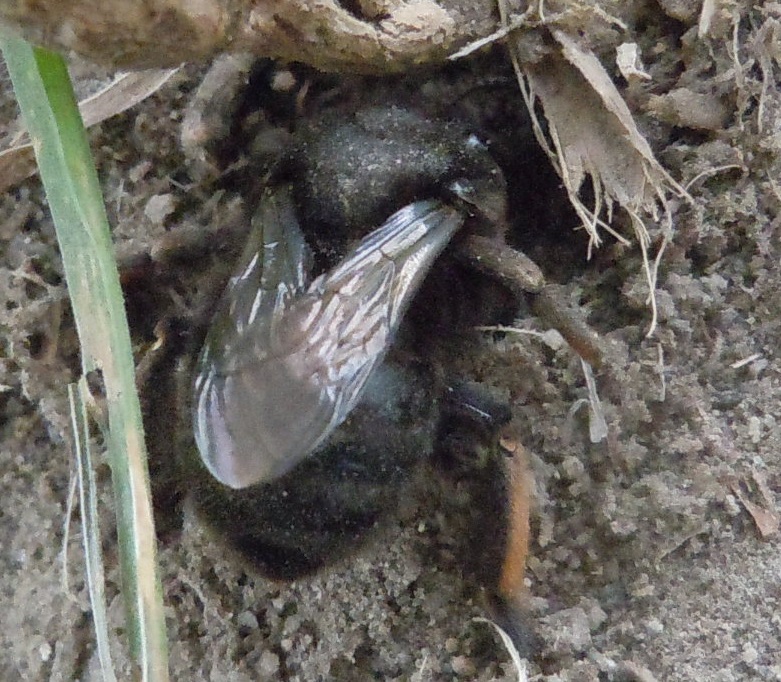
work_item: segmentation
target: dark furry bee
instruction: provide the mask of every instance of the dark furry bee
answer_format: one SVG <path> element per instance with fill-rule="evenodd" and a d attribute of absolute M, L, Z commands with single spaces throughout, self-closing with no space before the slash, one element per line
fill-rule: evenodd
<path fill-rule="evenodd" d="M 507 194 L 502 173 L 482 144 L 455 124 L 428 120 L 408 110 L 392 107 L 361 111 L 348 121 L 327 120 L 304 133 L 261 197 L 251 241 L 215 315 L 198 362 L 193 405 L 194 432 L 201 459 L 213 477 L 201 477 L 194 495 L 208 522 L 271 577 L 288 579 L 313 571 L 349 550 L 395 505 L 401 485 L 421 463 L 434 458 L 453 474 L 465 465 L 476 488 L 475 508 L 488 510 L 490 522 L 475 522 L 476 535 L 489 528 L 493 547 L 476 550 L 470 562 L 484 567 L 502 624 L 522 640 L 517 607 L 525 561 L 528 509 L 518 495 L 525 495 L 523 455 L 509 453 L 498 444 L 501 430 L 510 420 L 509 407 L 450 371 L 455 358 L 469 350 L 475 324 L 490 324 L 515 311 L 515 300 L 502 284 L 484 279 L 463 259 L 465 239 L 476 234 L 503 244 Z"/>

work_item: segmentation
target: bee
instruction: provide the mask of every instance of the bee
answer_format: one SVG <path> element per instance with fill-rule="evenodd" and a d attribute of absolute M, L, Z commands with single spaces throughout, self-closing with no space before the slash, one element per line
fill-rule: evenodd
<path fill-rule="evenodd" d="M 528 536 L 528 485 L 523 453 L 503 449 L 499 438 L 511 415 L 507 406 L 454 374 L 450 367 L 475 323 L 492 323 L 514 300 L 500 283 L 485 284 L 475 270 L 474 236 L 500 244 L 506 223 L 506 191 L 503 174 L 479 140 L 456 125 L 428 120 L 406 109 L 388 107 L 358 112 L 349 122 L 329 120 L 304 133 L 261 196 L 248 246 L 215 314 L 196 365 L 192 410 L 195 441 L 208 476 L 199 476 L 192 489 L 198 508 L 211 526 L 271 578 L 292 579 L 319 569 L 358 545 L 396 504 L 403 486 L 421 464 L 435 460 L 477 490 L 473 507 L 488 510 L 496 547 L 475 549 L 469 561 L 487 581 L 495 616 L 517 641 L 528 643 L 520 604 Z M 474 535 L 484 537 L 486 526 L 475 516 Z"/>
<path fill-rule="evenodd" d="M 308 283 L 307 248 L 296 219 L 288 188 L 268 192 L 261 202 L 247 261 L 231 280 L 200 357 L 195 388 L 194 436 L 205 465 L 217 480 L 236 489 L 281 477 L 320 446 L 357 406 L 365 391 L 367 383 L 385 356 L 409 302 L 432 263 L 464 221 L 459 212 L 436 201 L 417 202 L 399 210 L 353 249 L 339 266 Z"/>

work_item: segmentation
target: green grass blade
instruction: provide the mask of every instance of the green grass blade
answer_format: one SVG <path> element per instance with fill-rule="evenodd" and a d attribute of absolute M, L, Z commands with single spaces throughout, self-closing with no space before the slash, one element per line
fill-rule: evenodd
<path fill-rule="evenodd" d="M 105 385 L 108 416 L 107 447 L 115 493 L 124 600 L 127 606 L 132 649 L 144 680 L 167 680 L 167 657 L 164 618 L 156 560 L 156 547 L 140 407 L 136 391 L 130 339 L 108 225 L 97 176 L 65 64 L 60 56 L 35 48 L 5 30 L 0 35 L 0 44 L 31 139 L 57 232 L 69 292 L 82 349 L 83 373 L 100 369 Z"/>
<path fill-rule="evenodd" d="M 110 652 L 105 597 L 105 584 L 101 548 L 97 499 L 94 471 L 91 459 L 91 448 L 89 438 L 89 424 L 85 402 L 88 389 L 85 380 L 83 376 L 77 384 L 69 384 L 68 389 L 78 481 L 83 543 L 85 555 L 86 573 L 96 637 L 97 648 L 103 679 L 107 682 L 116 682 L 116 678 Z"/>

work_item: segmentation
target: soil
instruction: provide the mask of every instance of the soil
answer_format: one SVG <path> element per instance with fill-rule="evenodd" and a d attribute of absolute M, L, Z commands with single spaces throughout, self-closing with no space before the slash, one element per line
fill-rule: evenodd
<path fill-rule="evenodd" d="M 607 360 L 595 379 L 608 427 L 608 438 L 593 444 L 589 437 L 588 390 L 579 358 L 569 347 L 526 334 L 486 335 L 483 352 L 470 359 L 473 377 L 501 388 L 511 399 L 535 477 L 532 544 L 527 577 L 532 614 L 544 642 L 539 656 L 528 664 L 529 680 L 781 680 L 781 553 L 778 546 L 781 434 L 777 389 L 781 380 L 781 299 L 778 172 L 781 168 L 781 96 L 777 89 L 779 16 L 775 5 L 718 11 L 704 37 L 686 3 L 660 2 L 658 6 L 639 3 L 627 28 L 597 35 L 591 45 L 613 77 L 658 159 L 692 196 L 672 199 L 673 234 L 662 257 L 657 285 L 658 327 L 649 338 L 650 311 L 641 248 L 609 239 L 587 260 L 587 242 L 544 155 L 531 144 L 501 160 L 527 221 L 516 215 L 514 238 L 604 339 Z M 482 621 L 478 588 L 464 575 L 454 528 L 440 508 L 435 483 L 423 472 L 396 514 L 367 546 L 315 576 L 288 584 L 267 581 L 223 547 L 187 509 L 161 524 L 160 562 L 169 635 L 173 680 L 517 680 L 517 673 L 494 631 Z M 393 80 L 323 76 L 292 66 L 293 91 L 263 91 L 268 100 L 224 104 L 242 123 L 199 160 L 180 143 L 182 122 L 205 70 L 188 66 L 144 103 L 90 131 L 115 239 L 126 265 L 179 235 L 202 235 L 219 250 L 144 270 L 127 293 L 140 354 L 153 338 L 152 327 L 166 312 L 197 309 L 213 289 L 204 271 L 226 272 L 218 261 L 241 248 L 237 231 L 253 199 L 244 184 L 249 147 L 273 157 L 295 118 L 330 105 L 346 109 L 370 101 L 414 102 L 423 112 L 465 119 L 490 140 L 499 157 L 508 120 L 517 146 L 523 103 L 500 47 L 462 66 Z M 0 678 L 10 680 L 99 680 L 78 524 L 67 519 L 72 464 L 64 386 L 77 375 L 77 348 L 52 226 L 40 185 L 34 177 L 0 198 L 0 357 L 1 561 Z M 120 678 L 127 667 L 108 469 L 99 465 L 111 623 Z M 648 78 L 624 80 L 613 60 L 618 43 L 636 43 Z M 254 84 L 285 81 L 287 69 L 268 65 L 253 70 Z M 3 134 L 13 130 L 9 88 L 4 89 Z M 515 323 L 523 330 L 544 331 L 530 314 Z M 205 159 L 235 166 L 218 177 Z M 160 393 L 155 404 L 163 411 L 169 397 Z"/>

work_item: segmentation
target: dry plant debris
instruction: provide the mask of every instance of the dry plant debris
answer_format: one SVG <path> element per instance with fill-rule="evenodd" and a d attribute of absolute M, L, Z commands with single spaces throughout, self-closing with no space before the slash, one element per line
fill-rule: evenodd
<path fill-rule="evenodd" d="M 205 61 L 223 52 L 251 52 L 257 56 L 303 62 L 324 70 L 357 71 L 367 73 L 398 72 L 419 64 L 440 62 L 462 44 L 489 33 L 496 23 L 493 1 L 445 0 L 376 1 L 343 3 L 333 0 L 282 0 L 271 3 L 248 0 L 152 0 L 145 2 L 78 0 L 64 4 L 58 0 L 44 0 L 33 5 L 19 0 L 0 4 L 0 21 L 21 30 L 28 39 L 62 51 L 72 50 L 93 61 L 119 68 L 150 68 L 175 66 L 182 62 Z"/>
<path fill-rule="evenodd" d="M 781 524 L 781 516 L 776 507 L 773 496 L 763 475 L 757 470 L 752 468 L 750 476 L 739 480 L 735 479 L 729 482 L 729 488 L 738 499 L 752 518 L 762 539 L 769 540 L 777 535 Z M 761 506 L 749 499 L 749 490 L 754 486 L 762 502 Z"/>
<path fill-rule="evenodd" d="M 79 102 L 79 107 L 86 128 L 88 128 L 131 108 L 158 90 L 178 69 L 151 70 L 118 74 L 111 82 L 98 92 L 86 97 Z M 0 151 L 0 192 L 6 192 L 36 172 L 35 161 L 31 144 L 25 131 L 17 126 L 18 133 L 7 142 L 8 146 Z"/>

